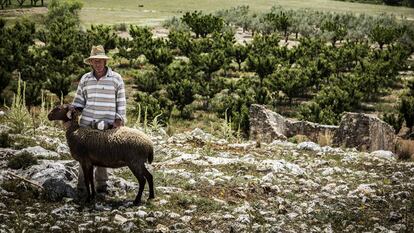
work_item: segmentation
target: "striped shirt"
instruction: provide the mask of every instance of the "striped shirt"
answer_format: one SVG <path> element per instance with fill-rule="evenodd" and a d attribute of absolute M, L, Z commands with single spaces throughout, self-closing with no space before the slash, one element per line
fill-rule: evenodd
<path fill-rule="evenodd" d="M 92 71 L 83 75 L 78 86 L 76 94 L 72 104 L 74 106 L 83 108 L 82 114 L 80 120 L 80 126 L 85 127 L 91 126 L 92 122 L 104 121 L 111 124 L 113 123 L 115 119 L 121 119 L 125 124 L 126 120 L 126 103 L 124 83 L 120 75 L 109 68 L 108 67 L 106 75 L 97 80 Z"/>

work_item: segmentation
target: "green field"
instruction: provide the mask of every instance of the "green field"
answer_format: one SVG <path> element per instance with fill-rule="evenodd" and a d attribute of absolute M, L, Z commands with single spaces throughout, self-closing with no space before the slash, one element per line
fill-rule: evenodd
<path fill-rule="evenodd" d="M 117 1 L 107 0 L 89 0 L 84 2 L 84 6 L 81 13 L 82 22 L 87 25 L 92 24 L 115 24 L 120 23 L 150 25 L 156 25 L 165 20 L 173 16 L 180 16 L 187 11 L 201 10 L 205 12 L 212 12 L 223 9 L 244 5 L 249 5 L 252 11 L 261 12 L 269 11 L 272 6 L 279 5 L 287 9 L 299 9 L 308 8 L 314 10 L 341 12 L 366 13 L 372 15 L 377 15 L 384 12 L 398 16 L 402 16 L 409 19 L 414 20 L 414 9 L 405 7 L 396 7 L 380 5 L 365 4 L 345 2 L 329 0 L 310 0 L 306 1 L 300 0 L 280 0 L 276 1 L 260 0 L 206 0 L 202 1 L 180 0 L 172 0 L 168 1 L 156 0 L 121 0 Z M 143 4 L 143 8 L 138 6 Z"/>

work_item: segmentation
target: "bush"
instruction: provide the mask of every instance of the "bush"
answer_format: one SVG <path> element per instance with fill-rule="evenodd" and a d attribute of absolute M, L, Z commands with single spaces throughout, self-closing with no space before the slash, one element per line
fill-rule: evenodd
<path fill-rule="evenodd" d="M 126 24 L 124 23 L 119 23 L 121 24 L 117 24 L 113 25 L 113 30 L 118 31 L 126 32 L 128 28 Z"/>
<path fill-rule="evenodd" d="M 398 134 L 398 133 L 402 127 L 404 120 L 403 116 L 400 114 L 389 113 L 385 113 L 382 118 L 382 120 L 391 125 L 394 129 L 396 134 Z"/>
<path fill-rule="evenodd" d="M 37 158 L 35 157 L 31 154 L 27 152 L 24 152 L 20 154 L 10 158 L 7 164 L 8 167 L 12 169 L 19 169 L 23 168 L 24 169 L 33 165 L 38 164 Z"/>

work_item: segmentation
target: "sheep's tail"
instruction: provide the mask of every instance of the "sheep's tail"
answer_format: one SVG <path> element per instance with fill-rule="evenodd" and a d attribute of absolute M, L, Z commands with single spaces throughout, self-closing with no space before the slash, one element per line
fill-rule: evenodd
<path fill-rule="evenodd" d="M 154 154 L 154 150 L 152 149 L 151 148 L 148 158 L 148 162 L 150 165 L 153 161 Z"/>

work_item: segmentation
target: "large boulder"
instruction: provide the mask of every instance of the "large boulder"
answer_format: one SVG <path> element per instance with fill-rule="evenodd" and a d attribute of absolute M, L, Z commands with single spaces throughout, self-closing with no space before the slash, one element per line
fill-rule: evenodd
<path fill-rule="evenodd" d="M 318 142 L 320 136 L 332 135 L 333 136 L 338 128 L 338 126 L 327 125 L 323 125 L 306 121 L 300 121 L 286 118 L 277 113 L 270 110 L 266 109 L 266 107 L 261 105 L 253 104 L 250 108 L 250 139 L 255 140 L 260 140 L 264 142 L 271 142 L 276 139 L 284 140 L 288 137 L 292 137 L 296 135 L 304 135 L 311 140 L 315 142 Z"/>
<path fill-rule="evenodd" d="M 64 197 L 72 198 L 76 197 L 76 192 L 75 187 L 77 179 L 77 162 L 73 161 L 60 161 L 40 160 L 38 165 L 32 166 L 26 170 L 23 170 L 21 176 L 26 177 L 42 186 L 44 189 L 46 197 L 54 201 L 60 200 Z"/>
<path fill-rule="evenodd" d="M 355 147 L 359 150 L 370 151 L 382 150 L 395 151 L 395 147 L 397 138 L 392 127 L 388 124 L 378 118 L 378 117 L 366 114 L 358 113 L 346 113 L 342 118 L 339 127 L 334 137 L 333 143 L 338 146 Z"/>
<path fill-rule="evenodd" d="M 338 128 L 338 126 L 332 125 L 324 125 L 311 122 L 307 121 L 287 120 L 288 130 L 285 134 L 287 137 L 291 137 L 297 135 L 306 135 L 311 141 L 315 142 L 319 142 L 321 137 L 332 138 L 335 134 L 335 133 Z"/>
<path fill-rule="evenodd" d="M 255 140 L 259 140 L 265 142 L 271 142 L 276 139 L 286 140 L 286 136 L 284 135 L 287 130 L 286 119 L 281 115 L 269 110 L 265 106 L 254 104 L 249 108 L 250 133 L 250 139 Z"/>

